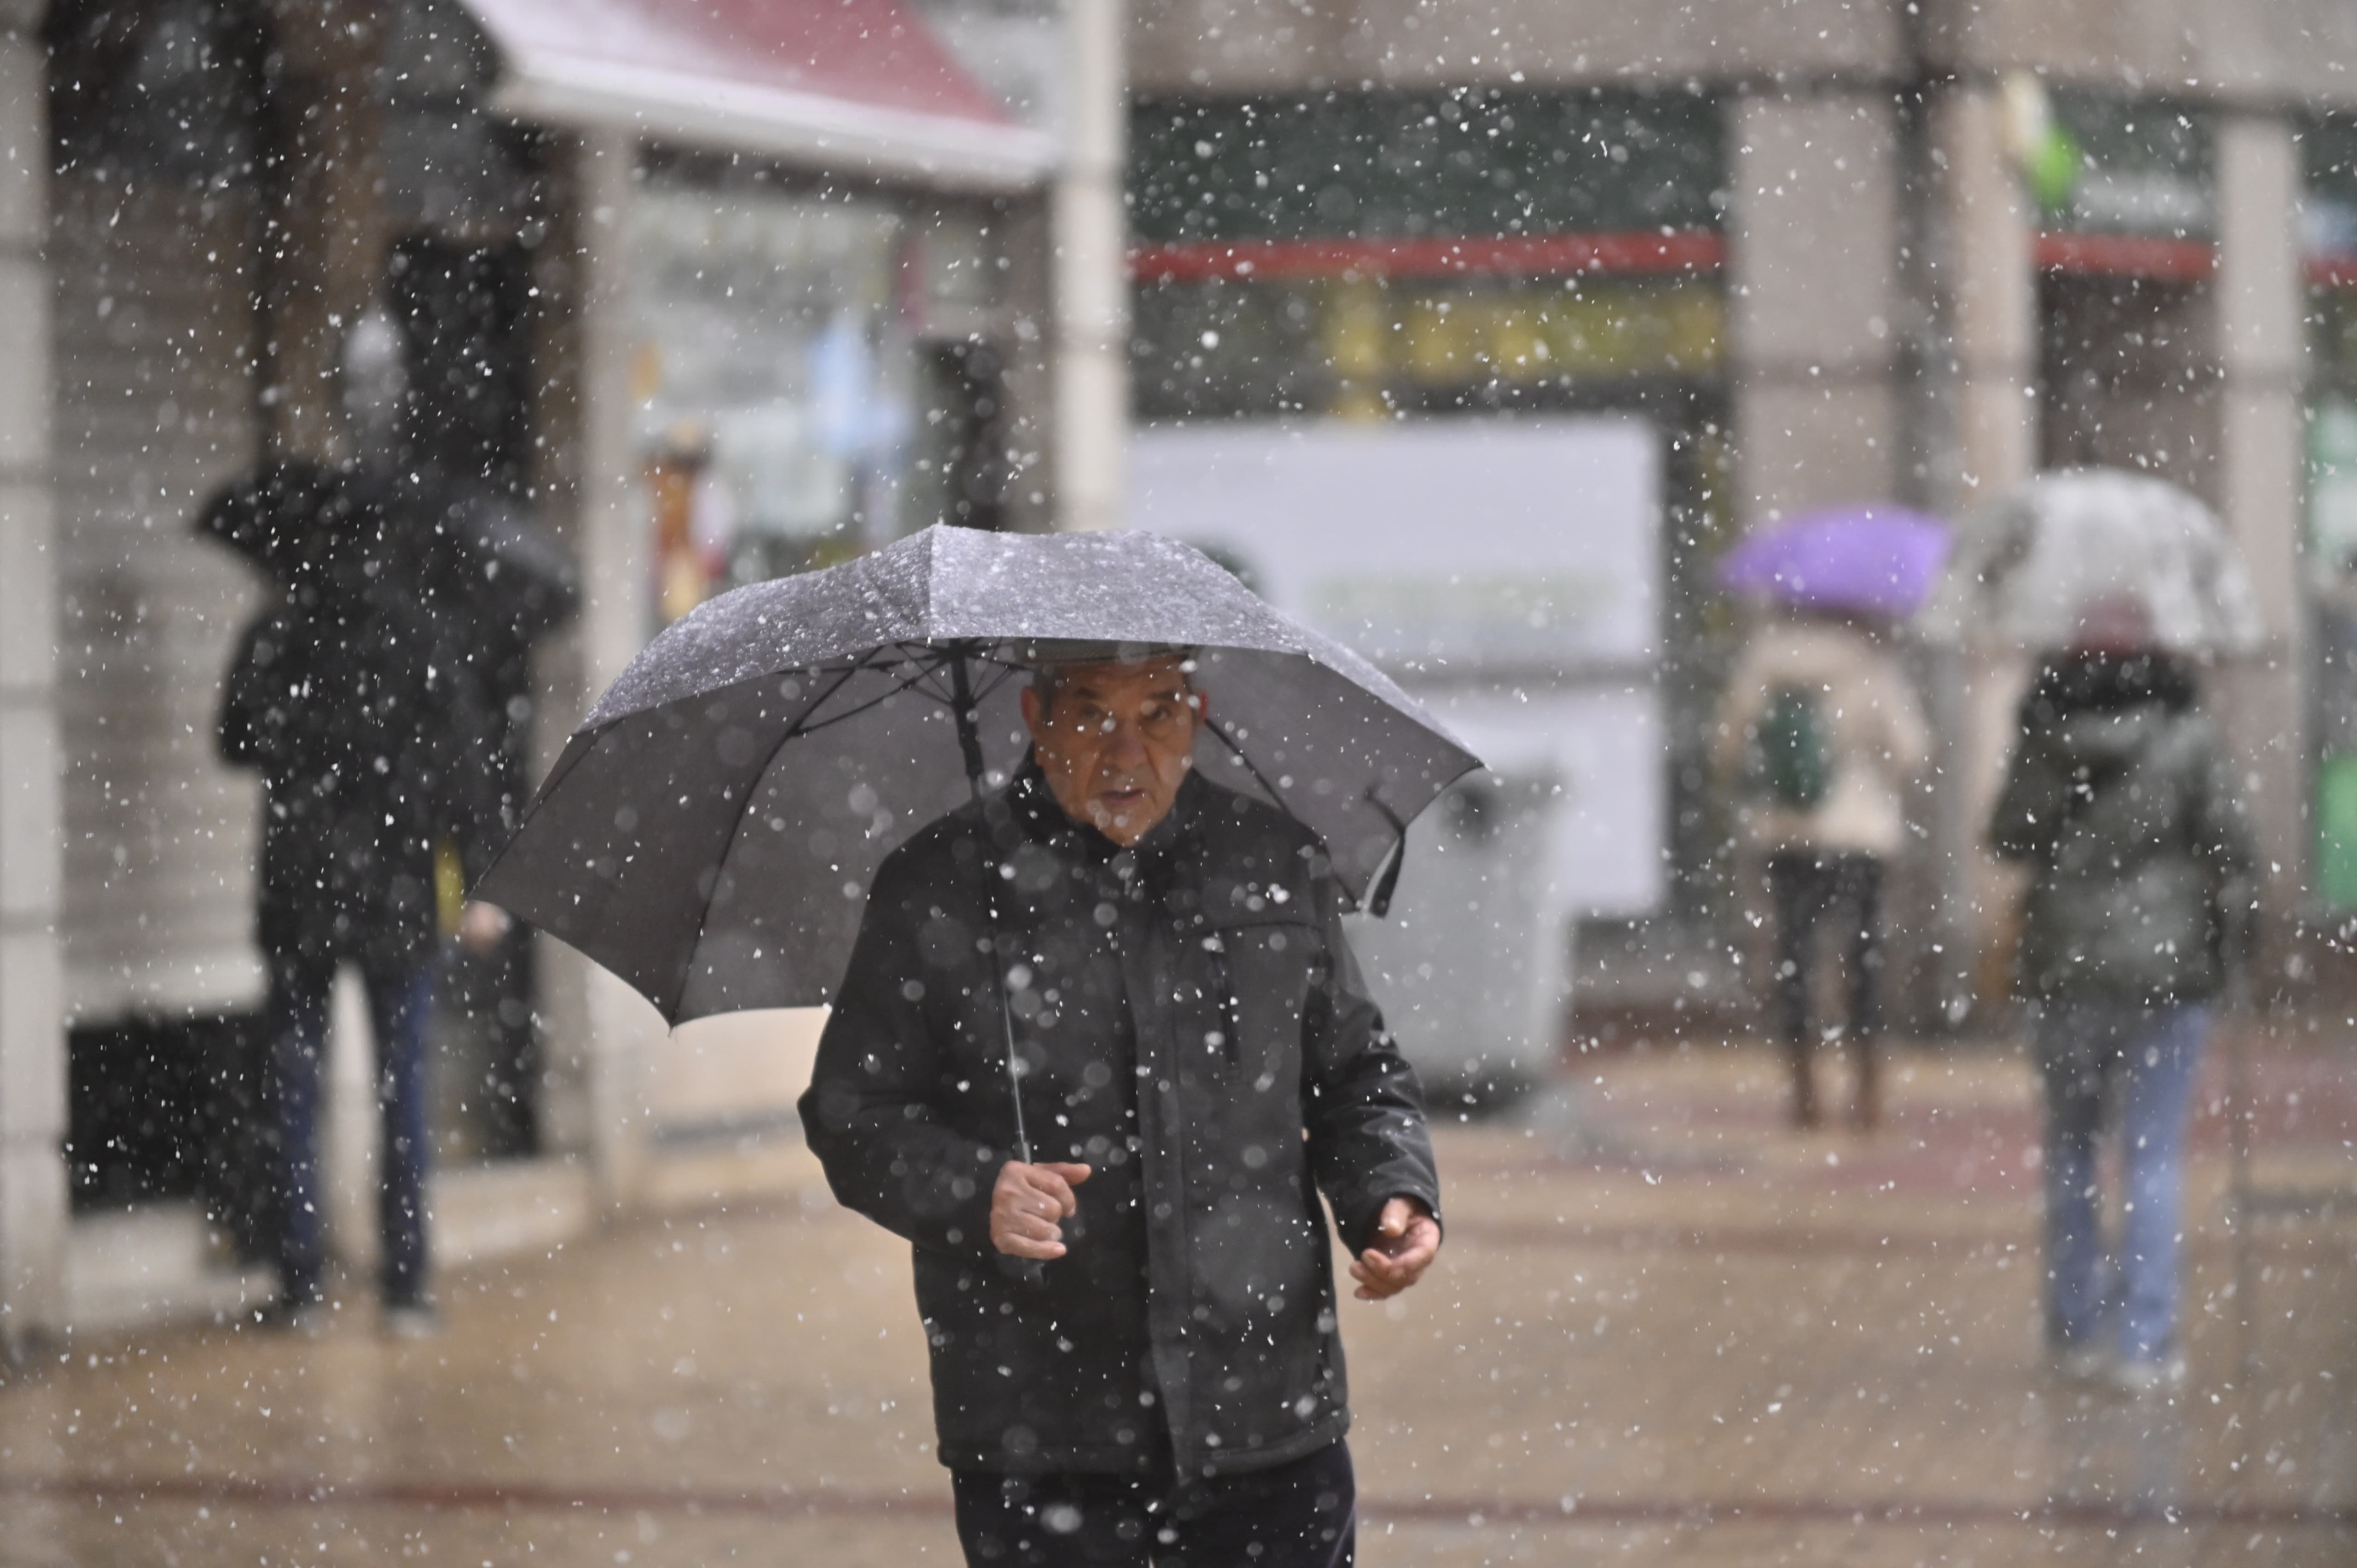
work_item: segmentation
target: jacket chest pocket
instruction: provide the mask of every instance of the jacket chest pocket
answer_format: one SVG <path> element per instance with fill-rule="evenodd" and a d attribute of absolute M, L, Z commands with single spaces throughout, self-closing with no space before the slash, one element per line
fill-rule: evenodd
<path fill-rule="evenodd" d="M 1187 939 L 1192 951 L 1185 970 L 1194 977 L 1195 1004 L 1180 1031 L 1181 1050 L 1194 1046 L 1200 1060 L 1257 1080 L 1271 1077 L 1281 1065 L 1297 1060 L 1304 1016 L 1313 977 L 1322 961 L 1322 944 L 1316 927 L 1296 918 L 1273 918 L 1200 929 Z"/>

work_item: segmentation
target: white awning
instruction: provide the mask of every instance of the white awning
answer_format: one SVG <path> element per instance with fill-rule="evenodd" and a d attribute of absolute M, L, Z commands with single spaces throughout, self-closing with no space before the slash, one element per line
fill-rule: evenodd
<path fill-rule="evenodd" d="M 525 122 L 576 128 L 623 127 L 661 142 L 759 154 L 823 172 L 958 188 L 1021 189 L 1041 184 L 1055 166 L 1057 148 L 1048 134 L 1021 125 L 964 71 L 923 21 L 896 0 L 463 0 L 500 55 L 493 107 Z"/>

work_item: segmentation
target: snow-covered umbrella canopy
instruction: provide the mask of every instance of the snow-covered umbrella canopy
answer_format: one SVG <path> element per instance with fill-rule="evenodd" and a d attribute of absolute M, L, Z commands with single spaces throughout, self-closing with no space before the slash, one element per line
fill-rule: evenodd
<path fill-rule="evenodd" d="M 2158 647 L 2193 657 L 2233 657 L 2255 651 L 2263 630 L 2250 578 L 2217 516 L 2195 496 L 2167 480 L 2123 470 L 2092 466 L 2041 474 L 1986 513 L 1960 540 L 1947 575 L 1922 618 L 1926 633 L 1956 640 L 1984 627 L 2025 650 L 2065 649 L 2132 619 Z"/>
<path fill-rule="evenodd" d="M 1376 906 L 1409 822 L 1479 761 L 1402 690 L 1353 652 L 1273 611 L 1232 575 L 1189 546 L 1142 532 L 1028 537 L 937 526 L 843 566 L 751 585 L 712 600 L 668 629 L 623 672 L 573 737 L 478 893 L 566 941 L 634 985 L 674 1022 L 721 1012 L 824 1003 L 846 961 L 869 880 L 885 854 L 968 796 L 972 779 L 1005 779 L 1028 748 L 1016 702 L 1026 664 L 1044 659 L 1125 656 L 1124 648 L 1189 649 L 1210 705 L 1196 763 L 1216 783 L 1275 805 L 1318 833 L 1345 889 Z"/>

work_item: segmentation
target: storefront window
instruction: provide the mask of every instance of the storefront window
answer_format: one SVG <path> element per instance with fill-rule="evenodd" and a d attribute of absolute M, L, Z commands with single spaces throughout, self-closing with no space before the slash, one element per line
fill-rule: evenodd
<path fill-rule="evenodd" d="M 1717 102 L 1699 93 L 1618 91 L 1564 93 L 1462 88 L 1429 95 L 1336 92 L 1287 100 L 1142 100 L 1132 112 L 1130 145 L 1133 234 L 1144 243 L 1346 235 L 1361 238 L 1607 232 L 1715 228 L 1720 218 L 1723 158 Z"/>
<path fill-rule="evenodd" d="M 2035 253 L 2040 272 L 2040 466 L 2096 464 L 2153 468 L 2181 482 L 2196 482 L 2215 451 L 2214 385 L 2208 372 L 2211 281 L 2215 273 L 2213 128 L 2207 112 L 2168 102 L 2075 89 L 2048 90 L 2027 73 L 2007 82 L 2028 188 L 2040 209 Z"/>
<path fill-rule="evenodd" d="M 894 534 L 901 452 L 909 435 L 915 366 L 898 295 L 905 223 L 890 205 L 805 194 L 656 186 L 634 201 L 629 243 L 633 398 L 653 544 L 651 601 L 658 621 L 673 620 L 716 591 L 850 556 Z"/>
<path fill-rule="evenodd" d="M 1715 896 L 1717 842 L 1699 746 L 1725 649 L 1725 630 L 1688 607 L 1712 604 L 1707 563 L 1727 532 L 1724 251 L 1727 155 L 1721 105 L 1699 91 L 1458 89 L 1430 94 L 1335 91 L 1291 99 L 1147 99 L 1133 107 L 1130 143 L 1134 395 L 1141 429 L 1132 463 L 1140 473 L 1217 449 L 1241 460 L 1266 433 L 1158 429 L 1221 420 L 1301 425 L 1305 448 L 1344 450 L 1380 433 L 1333 425 L 1401 424 L 1400 440 L 1479 443 L 1474 430 L 1405 429 L 1407 422 L 1501 413 L 1549 425 L 1569 444 L 1613 424 L 1650 431 L 1658 483 L 1645 532 L 1666 608 L 1643 661 L 1643 732 L 1660 737 L 1662 771 L 1628 837 L 1667 853 L 1666 914 L 1699 919 Z M 1628 910 L 1631 904 L 1566 886 L 1580 908 Z M 1628 684 L 1631 673 L 1617 667 L 1590 682 Z"/>
<path fill-rule="evenodd" d="M 2212 130 L 2207 112 L 2168 102 L 2072 89 L 2055 90 L 2044 113 L 2043 137 L 2051 156 L 2032 163 L 2030 188 L 2047 227 L 2078 232 L 2122 234 L 2184 240 L 2211 238 L 2213 226 Z"/>
<path fill-rule="evenodd" d="M 1446 405 L 1477 388 L 1506 392 L 1579 389 L 1646 378 L 1680 381 L 1715 377 L 1723 367 L 1724 299 L 1714 280 L 1410 279 L 1344 278 L 1302 283 L 1210 282 L 1141 287 L 1135 305 L 1137 402 L 1146 419 L 1327 414 L 1347 418 L 1380 418 Z"/>
<path fill-rule="evenodd" d="M 1292 101 L 1145 101 L 1133 111 L 1130 187 L 1136 248 L 1134 360 L 1138 412 L 1146 420 L 1319 414 L 1364 419 L 1645 380 L 1676 383 L 1715 377 L 1720 369 L 1724 310 L 1716 279 L 1724 157 L 1717 104 L 1698 94 L 1631 92 L 1547 93 L 1464 89 L 1440 94 L 1332 93 Z"/>

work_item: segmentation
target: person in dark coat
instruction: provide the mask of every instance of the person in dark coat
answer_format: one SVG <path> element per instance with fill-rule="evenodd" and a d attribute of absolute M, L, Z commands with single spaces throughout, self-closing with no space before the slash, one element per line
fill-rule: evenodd
<path fill-rule="evenodd" d="M 2049 1108 L 2044 1160 L 2049 1354 L 2067 1376 L 2104 1378 L 2134 1392 L 2177 1383 L 2185 1370 L 2177 1345 L 2182 1147 L 2214 998 L 2223 985 L 2250 913 L 2252 856 L 2243 813 L 2216 725 L 2201 710 L 2191 672 L 2136 631 L 2141 622 L 2130 607 L 2107 607 L 2083 645 L 2042 666 L 2021 709 L 2020 736 L 1988 832 L 1996 854 L 2030 868 L 2018 957 L 2019 988 L 2038 1007 L 2033 1046 Z M 2101 1234 L 2095 1143 L 2109 1109 L 2116 1107 L 2126 1199 L 2119 1244 L 2107 1255 Z"/>
<path fill-rule="evenodd" d="M 1317 837 L 1283 812 L 1221 788 L 1189 770 L 1201 702 L 1178 655 L 1044 668 L 1023 699 L 1033 754 L 1006 788 L 925 828 L 881 865 L 800 1111 L 837 1198 L 912 1242 L 919 1308 L 931 1348 L 939 1458 L 951 1470 L 960 1539 L 974 1563 L 1339 1564 L 1351 1560 L 1354 1518 L 1344 1361 L 1319 1194 L 1329 1203 L 1362 1299 L 1384 1298 L 1415 1283 L 1440 1244 L 1438 1187 L 1416 1080 L 1383 1028 L 1340 925 L 1347 901 Z"/>
<path fill-rule="evenodd" d="M 424 1190 L 428 1161 L 425 1029 L 434 990 L 440 920 L 436 857 L 443 842 L 498 814 L 497 779 L 479 756 L 479 726 L 465 719 L 486 706 L 462 630 L 433 603 L 432 558 L 404 529 L 382 486 L 360 482 L 354 472 L 291 466 L 266 473 L 253 493 L 264 506 L 242 533 L 233 504 L 213 530 L 273 568 L 282 593 L 247 629 L 224 687 L 218 739 L 223 759 L 263 774 L 265 806 L 255 932 L 267 966 L 275 1140 L 272 1210 L 281 1284 L 272 1320 L 300 1325 L 322 1305 L 325 1259 L 317 1148 L 318 1103 L 330 992 L 339 965 L 357 967 L 370 999 L 382 1128 L 381 1170 L 382 1294 L 388 1330 L 410 1335 L 433 1329 Z M 345 401 L 357 447 L 380 468 L 395 447 L 402 381 L 399 342 L 381 315 L 362 317 L 345 344 Z"/>
<path fill-rule="evenodd" d="M 383 1240 L 382 1297 L 394 1330 L 426 1326 L 428 1268 L 423 1194 L 427 1152 L 425 1027 L 437 935 L 435 844 L 464 806 L 474 772 L 435 715 L 453 700 L 457 663 L 434 622 L 393 574 L 354 554 L 333 563 L 252 624 L 225 684 L 218 736 L 224 760 L 262 772 L 265 803 L 255 933 L 266 960 L 278 1144 L 274 1200 L 282 1283 L 277 1316 L 293 1321 L 321 1302 L 324 1262 L 316 1127 L 329 993 L 338 965 L 354 963 L 366 983 L 377 1047 L 383 1145 L 380 1216 Z"/>

